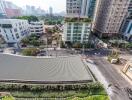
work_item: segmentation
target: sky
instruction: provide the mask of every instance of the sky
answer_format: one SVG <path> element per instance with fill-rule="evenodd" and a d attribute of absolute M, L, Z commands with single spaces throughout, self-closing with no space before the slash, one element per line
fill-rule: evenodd
<path fill-rule="evenodd" d="M 38 7 L 40 7 L 46 11 L 49 11 L 49 7 L 52 7 L 53 8 L 53 12 L 55 13 L 58 12 L 65 11 L 66 7 L 66 0 L 7 0 L 5 1 L 10 1 L 14 3 L 15 4 L 20 7 L 24 7 L 26 5 L 30 5 Z"/>

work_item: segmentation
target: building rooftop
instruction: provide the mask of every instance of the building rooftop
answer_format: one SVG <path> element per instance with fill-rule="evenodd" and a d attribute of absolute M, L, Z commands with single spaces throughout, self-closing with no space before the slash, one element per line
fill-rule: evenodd
<path fill-rule="evenodd" d="M 20 19 L 0 19 L 1 24 L 2 23 L 4 22 L 8 22 L 21 21 L 26 21 L 28 20 Z"/>
<path fill-rule="evenodd" d="M 66 17 L 65 17 L 64 21 L 67 22 L 80 22 L 91 23 L 91 19 L 89 18 L 84 18 L 76 17 L 72 18 L 68 17 L 70 18 Z"/>
<path fill-rule="evenodd" d="M 90 73 L 86 67 L 81 60 L 79 56 L 62 57 L 52 58 L 42 58 L 28 57 L 24 57 L 14 56 L 10 55 L 0 54 L 0 82 L 11 82 L 9 81 L 18 82 L 28 82 L 26 81 L 33 83 L 33 82 L 36 83 L 64 83 L 83 82 L 92 82 L 93 79 L 92 78 Z"/>

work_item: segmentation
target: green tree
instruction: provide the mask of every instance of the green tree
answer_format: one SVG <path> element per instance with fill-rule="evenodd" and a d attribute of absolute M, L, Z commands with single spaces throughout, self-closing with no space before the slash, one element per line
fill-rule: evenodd
<path fill-rule="evenodd" d="M 38 21 L 38 18 L 35 16 L 22 16 L 18 17 L 15 18 L 19 19 L 23 19 L 28 20 L 29 24 L 31 21 Z"/>

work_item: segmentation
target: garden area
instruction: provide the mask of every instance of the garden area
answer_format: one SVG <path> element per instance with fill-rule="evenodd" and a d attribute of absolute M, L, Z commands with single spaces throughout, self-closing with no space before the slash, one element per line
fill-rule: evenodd
<path fill-rule="evenodd" d="M 40 47 L 39 46 L 44 44 L 44 43 L 40 38 L 40 36 L 38 36 L 35 34 L 31 34 L 31 35 L 26 37 L 21 40 L 21 43 L 22 47 L 32 46 L 36 47 Z"/>
<path fill-rule="evenodd" d="M 75 17 L 77 18 L 65 18 L 64 21 L 67 22 L 83 22 L 90 23 L 92 20 L 89 18 L 81 18 Z"/>
<path fill-rule="evenodd" d="M 44 100 L 41 98 L 50 98 L 48 99 L 52 98 L 54 100 L 53 98 L 61 98 L 67 100 L 109 100 L 109 98 L 102 85 L 103 84 L 101 84 L 97 82 L 98 83 L 90 83 L 82 84 L 78 84 L 70 85 L 72 84 L 62 85 L 35 85 L 19 84 L 0 84 L 0 90 L 4 92 L 5 91 L 6 91 L 10 92 L 12 96 L 16 98 L 16 100 L 22 100 L 23 97 L 23 99 L 24 100 L 24 98 L 28 98 L 32 100 L 35 98 L 37 98 L 37 100 Z"/>

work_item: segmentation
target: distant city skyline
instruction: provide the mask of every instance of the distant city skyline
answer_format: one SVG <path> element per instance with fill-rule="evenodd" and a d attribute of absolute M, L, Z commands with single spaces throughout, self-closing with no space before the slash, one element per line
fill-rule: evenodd
<path fill-rule="evenodd" d="M 7 0 L 5 1 L 10 1 L 20 7 L 23 7 L 27 5 L 34 6 L 38 8 L 39 7 L 46 11 L 47 12 L 49 12 L 49 7 L 52 7 L 54 11 L 54 13 L 58 13 L 64 11 L 66 11 L 66 0 Z"/>

